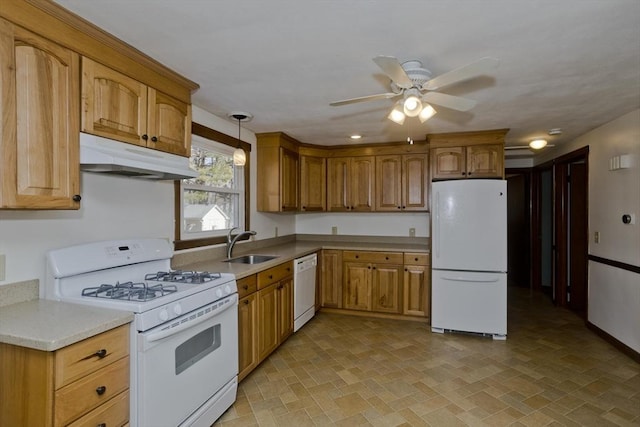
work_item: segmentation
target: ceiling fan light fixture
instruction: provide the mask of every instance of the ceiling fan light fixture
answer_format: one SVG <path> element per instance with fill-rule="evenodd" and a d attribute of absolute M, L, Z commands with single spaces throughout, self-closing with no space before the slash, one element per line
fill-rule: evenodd
<path fill-rule="evenodd" d="M 533 149 L 538 150 L 543 148 L 547 145 L 547 141 L 543 139 L 534 139 L 536 140 L 532 140 L 529 144 L 529 147 Z"/>
<path fill-rule="evenodd" d="M 397 103 L 387 117 L 392 121 L 400 125 L 404 124 L 405 118 L 405 114 L 402 109 L 400 103 Z"/>
<path fill-rule="evenodd" d="M 432 117 L 437 113 L 435 109 L 429 104 L 425 104 L 425 105 L 420 112 L 418 116 L 421 123 L 423 123 Z"/>
<path fill-rule="evenodd" d="M 406 92 L 406 96 L 403 103 L 403 110 L 405 115 L 409 117 L 417 117 L 422 109 L 422 103 L 419 97 L 419 92 L 414 87 Z"/>

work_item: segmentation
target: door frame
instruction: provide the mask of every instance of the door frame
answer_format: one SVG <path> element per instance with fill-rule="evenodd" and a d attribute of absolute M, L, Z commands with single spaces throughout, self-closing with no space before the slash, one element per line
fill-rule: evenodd
<path fill-rule="evenodd" d="M 505 178 L 506 180 L 508 175 L 523 175 L 525 179 L 525 184 L 529 184 L 525 190 L 528 196 L 528 202 L 527 212 L 529 228 L 528 244 L 529 256 L 529 268 L 530 272 L 529 277 L 529 288 L 534 290 L 533 283 L 534 261 L 533 252 L 534 248 L 533 244 L 534 240 L 534 219 L 533 215 L 534 211 L 533 208 L 535 204 L 533 200 L 534 194 L 534 176 L 532 168 L 505 168 Z M 506 197 L 510 197 L 508 193 Z"/>

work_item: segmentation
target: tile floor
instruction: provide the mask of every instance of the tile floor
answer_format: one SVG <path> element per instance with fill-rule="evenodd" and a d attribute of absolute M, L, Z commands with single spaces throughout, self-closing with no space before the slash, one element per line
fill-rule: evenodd
<path fill-rule="evenodd" d="M 216 426 L 421 426 L 544 426 L 640 426 L 640 365 L 588 330 L 577 316 L 566 310 L 554 307 L 546 296 L 520 288 L 509 288 L 508 337 L 506 341 L 461 334 L 432 334 L 426 325 L 408 321 L 385 320 L 320 313 L 285 343 L 240 384 L 236 403 L 217 421 Z"/>

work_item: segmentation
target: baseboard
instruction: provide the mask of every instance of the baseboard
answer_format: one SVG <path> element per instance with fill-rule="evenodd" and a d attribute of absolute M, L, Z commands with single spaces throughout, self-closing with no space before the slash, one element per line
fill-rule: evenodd
<path fill-rule="evenodd" d="M 595 325 L 588 321 L 585 321 L 586 326 L 595 333 L 606 341 L 638 363 L 640 363 L 640 352 L 636 351 L 608 333 Z"/>
<path fill-rule="evenodd" d="M 389 314 L 374 312 L 363 311 L 344 309 L 330 308 L 322 307 L 319 312 L 328 313 L 346 315 L 364 317 L 399 320 L 419 322 L 422 323 L 430 324 L 430 319 L 426 317 L 410 316 L 398 314 Z"/>

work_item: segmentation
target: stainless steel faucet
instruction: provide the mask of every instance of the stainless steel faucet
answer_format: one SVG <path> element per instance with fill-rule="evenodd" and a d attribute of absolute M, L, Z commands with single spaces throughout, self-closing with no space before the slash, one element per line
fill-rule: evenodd
<path fill-rule="evenodd" d="M 229 230 L 227 237 L 227 259 L 231 259 L 233 248 L 238 240 L 242 237 L 248 235 L 257 235 L 256 231 L 244 231 L 232 237 L 232 232 L 239 227 L 234 227 Z"/>

